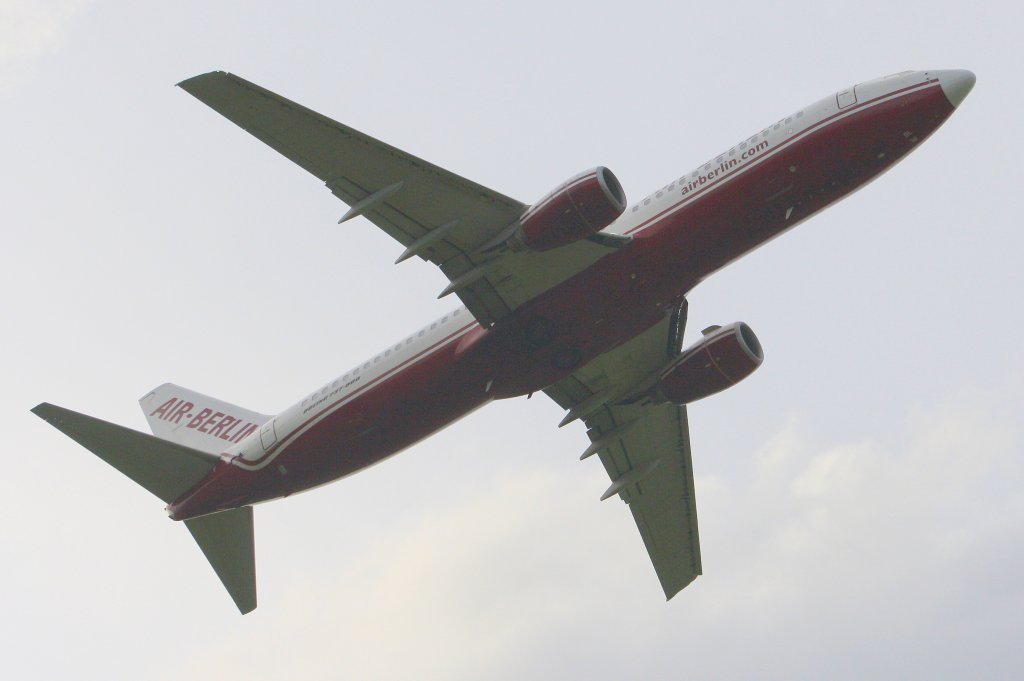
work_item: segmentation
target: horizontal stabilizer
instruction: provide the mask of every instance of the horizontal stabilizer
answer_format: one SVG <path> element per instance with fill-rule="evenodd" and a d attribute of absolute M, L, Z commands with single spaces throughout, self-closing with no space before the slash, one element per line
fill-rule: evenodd
<path fill-rule="evenodd" d="M 218 462 L 218 457 L 47 403 L 42 403 L 31 411 L 70 437 L 165 502 L 170 503 L 192 488 L 209 473 Z"/>
<path fill-rule="evenodd" d="M 183 521 L 200 547 L 241 613 L 245 614 L 255 609 L 257 604 L 256 593 L 253 513 L 251 505 Z"/>

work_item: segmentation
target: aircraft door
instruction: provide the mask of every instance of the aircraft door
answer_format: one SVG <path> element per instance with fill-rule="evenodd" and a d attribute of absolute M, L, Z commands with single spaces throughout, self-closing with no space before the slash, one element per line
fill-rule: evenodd
<path fill-rule="evenodd" d="M 260 438 L 263 449 L 266 451 L 276 443 L 277 439 L 275 424 L 276 418 L 270 420 L 261 427 L 260 434 Z"/>
<path fill-rule="evenodd" d="M 857 103 L 856 86 L 852 86 L 837 92 L 836 97 L 838 108 L 841 110 L 849 107 Z"/>

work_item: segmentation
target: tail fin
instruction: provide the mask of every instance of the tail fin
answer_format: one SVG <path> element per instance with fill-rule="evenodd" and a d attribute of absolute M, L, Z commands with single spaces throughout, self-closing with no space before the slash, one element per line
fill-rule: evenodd
<path fill-rule="evenodd" d="M 170 503 L 195 486 L 213 469 L 219 460 L 217 456 L 43 402 L 31 411 L 36 414 L 165 502 Z M 256 596 L 252 507 L 244 507 L 184 521 L 188 528 L 241 612 L 248 613 L 256 607 Z"/>
<path fill-rule="evenodd" d="M 250 411 L 170 383 L 166 383 L 151 391 L 139 400 L 154 435 L 210 454 L 219 454 L 246 437 L 270 420 L 270 416 Z"/>
<path fill-rule="evenodd" d="M 183 521 L 198 544 L 241 613 L 246 614 L 257 607 L 256 593 L 253 513 L 251 505 Z"/>
<path fill-rule="evenodd" d="M 70 437 L 165 502 L 170 503 L 197 484 L 211 471 L 218 461 L 218 457 L 50 404 L 42 403 L 31 411 Z"/>

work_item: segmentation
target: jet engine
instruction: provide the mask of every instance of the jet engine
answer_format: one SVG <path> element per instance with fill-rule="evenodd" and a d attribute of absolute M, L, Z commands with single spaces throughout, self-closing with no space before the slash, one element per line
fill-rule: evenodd
<path fill-rule="evenodd" d="M 626 207 L 625 195 L 619 181 L 607 167 L 598 167 L 580 174 L 565 182 L 527 210 L 521 219 L 518 240 L 529 250 L 544 251 L 569 244 L 598 233 L 622 214 Z"/>
<path fill-rule="evenodd" d="M 655 396 L 675 404 L 688 404 L 718 392 L 737 383 L 751 374 L 763 361 L 763 353 L 760 343 L 751 328 L 743 322 L 737 322 L 725 327 L 713 327 L 705 331 L 705 336 L 697 343 L 684 351 L 653 389 Z"/>

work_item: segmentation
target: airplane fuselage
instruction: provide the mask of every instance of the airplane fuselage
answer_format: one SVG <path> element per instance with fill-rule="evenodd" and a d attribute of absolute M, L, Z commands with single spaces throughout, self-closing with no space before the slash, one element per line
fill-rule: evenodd
<path fill-rule="evenodd" d="M 959 104 L 962 71 L 900 73 L 843 90 L 776 122 L 628 208 L 605 232 L 633 237 L 631 242 L 528 302 L 485 329 L 462 307 L 326 384 L 237 443 L 226 440 L 220 463 L 203 482 L 167 507 L 172 518 L 184 519 L 281 497 L 336 480 L 397 453 L 492 400 L 528 394 L 550 386 L 597 357 L 655 325 L 680 304 L 691 289 L 709 275 L 861 187 L 891 167 L 939 127 Z"/>

